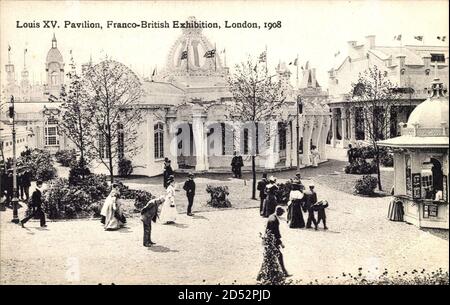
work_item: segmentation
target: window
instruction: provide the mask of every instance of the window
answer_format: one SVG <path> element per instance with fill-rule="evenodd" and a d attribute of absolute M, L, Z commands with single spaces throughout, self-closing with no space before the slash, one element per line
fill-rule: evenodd
<path fill-rule="evenodd" d="M 221 140 L 222 148 L 222 155 L 225 155 L 226 153 L 226 128 L 225 123 L 221 123 L 221 130 L 222 136 Z"/>
<path fill-rule="evenodd" d="M 406 181 L 406 195 L 408 196 L 412 196 L 412 186 L 411 167 L 411 157 L 408 153 L 407 155 L 405 155 L 405 171 Z"/>
<path fill-rule="evenodd" d="M 57 72 L 52 72 L 51 75 L 51 85 L 57 85 Z"/>
<path fill-rule="evenodd" d="M 285 150 L 286 148 L 286 124 L 282 122 L 279 122 L 278 125 L 279 146 L 279 150 Z"/>
<path fill-rule="evenodd" d="M 445 62 L 445 58 L 444 54 L 433 54 L 432 52 L 431 57 L 431 62 Z"/>
<path fill-rule="evenodd" d="M 247 127 L 245 130 L 244 128 L 244 154 L 248 154 L 249 152 L 249 135 Z"/>
<path fill-rule="evenodd" d="M 52 116 L 47 119 L 44 129 L 45 139 L 45 146 L 55 146 L 59 145 L 58 123 L 58 122 L 53 116 Z"/>
<path fill-rule="evenodd" d="M 154 125 L 154 157 L 155 159 L 159 159 L 164 158 L 164 127 L 163 123 L 158 123 Z"/>

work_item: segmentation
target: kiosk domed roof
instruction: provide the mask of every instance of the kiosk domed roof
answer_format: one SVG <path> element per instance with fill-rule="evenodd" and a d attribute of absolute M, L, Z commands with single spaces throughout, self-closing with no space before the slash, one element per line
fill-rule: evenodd
<path fill-rule="evenodd" d="M 408 127 L 412 127 L 416 124 L 418 128 L 442 128 L 442 125 L 448 126 L 449 122 L 449 103 L 448 98 L 445 97 L 443 91 L 444 91 L 443 84 L 437 79 L 435 79 L 432 84 L 432 93 L 431 97 L 417 106 L 411 113 L 407 123 Z"/>
<path fill-rule="evenodd" d="M 59 63 L 63 63 L 63 58 L 60 52 L 57 47 L 57 41 L 55 36 L 54 34 L 52 41 L 52 48 L 48 51 L 46 59 L 47 64 L 48 63 L 55 62 Z"/>

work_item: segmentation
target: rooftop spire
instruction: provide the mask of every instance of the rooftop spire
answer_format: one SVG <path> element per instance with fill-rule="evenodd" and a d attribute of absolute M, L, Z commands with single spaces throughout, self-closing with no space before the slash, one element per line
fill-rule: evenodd
<path fill-rule="evenodd" d="M 52 48 L 57 48 L 57 42 L 56 38 L 55 33 L 53 33 L 52 44 Z"/>
<path fill-rule="evenodd" d="M 435 60 L 434 67 L 434 78 L 431 84 L 431 91 L 430 98 L 437 98 L 444 97 L 445 91 L 443 83 L 440 80 L 438 76 L 438 66 L 436 61 Z"/>

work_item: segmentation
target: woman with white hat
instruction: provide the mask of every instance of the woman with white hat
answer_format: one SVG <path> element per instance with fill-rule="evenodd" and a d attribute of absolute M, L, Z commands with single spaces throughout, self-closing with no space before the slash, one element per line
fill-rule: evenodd
<path fill-rule="evenodd" d="M 175 186 L 174 177 L 170 176 L 167 181 L 167 185 L 166 192 L 165 201 L 162 207 L 160 215 L 160 219 L 162 223 L 169 224 L 175 223 L 177 213 L 175 203 L 174 196 L 175 198 Z"/>
<path fill-rule="evenodd" d="M 305 199 L 303 192 L 301 192 L 301 185 L 294 183 L 290 192 L 288 204 L 288 213 L 287 217 L 290 228 L 305 228 L 305 222 L 303 216 L 302 209 Z"/>

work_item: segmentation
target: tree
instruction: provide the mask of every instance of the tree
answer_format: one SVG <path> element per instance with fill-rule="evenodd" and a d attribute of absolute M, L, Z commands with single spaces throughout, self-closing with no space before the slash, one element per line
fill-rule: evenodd
<path fill-rule="evenodd" d="M 272 79 L 275 75 L 269 76 L 266 65 L 260 65 L 258 60 L 255 64 L 250 57 L 247 61 L 235 66 L 235 72 L 229 76 L 228 81 L 229 87 L 234 99 L 233 103 L 230 104 L 230 115 L 235 120 L 248 123 L 253 124 L 255 129 L 254 144 L 251 148 L 252 170 L 252 176 L 253 180 L 252 187 L 252 199 L 256 199 L 256 155 L 259 155 L 259 148 L 260 144 L 259 137 L 259 124 L 275 119 L 281 115 L 281 109 L 284 104 L 285 99 L 285 95 L 282 89 L 282 84 L 280 80 L 274 81 Z"/>
<path fill-rule="evenodd" d="M 397 88 L 388 78 L 384 71 L 379 70 L 377 66 L 373 66 L 359 75 L 356 83 L 352 83 L 352 88 L 350 94 L 353 105 L 361 110 L 356 112 L 362 118 L 365 123 L 365 131 L 375 152 L 375 159 L 377 171 L 378 184 L 378 188 L 381 192 L 382 188 L 380 170 L 380 150 L 377 141 L 382 140 L 389 135 L 389 130 L 391 122 L 390 117 L 392 111 L 396 111 L 395 105 L 398 98 Z"/>
<path fill-rule="evenodd" d="M 90 141 L 90 147 L 96 159 L 100 162 L 108 169 L 112 183 L 114 180 L 114 162 L 123 158 L 125 154 L 132 156 L 136 154 L 140 147 L 136 144 L 137 136 L 137 127 L 142 119 L 142 114 L 137 104 L 143 92 L 141 88 L 141 84 L 137 76 L 126 66 L 116 61 L 107 59 L 92 67 L 87 73 L 85 77 L 88 92 L 91 100 L 87 108 L 88 114 L 95 128 L 90 129 L 91 137 L 99 141 Z"/>
<path fill-rule="evenodd" d="M 84 168 L 91 156 L 87 143 L 89 142 L 89 129 L 92 128 L 92 123 L 88 114 L 87 109 L 90 101 L 85 86 L 81 77 L 76 73 L 76 66 L 72 57 L 70 66 L 71 68 L 67 75 L 69 81 L 68 84 L 63 85 L 61 89 L 60 100 L 62 103 L 61 108 L 62 112 L 61 119 L 59 123 L 59 129 L 66 137 L 72 141 L 77 148 L 80 154 L 80 160 L 79 164 L 81 168 Z"/>

